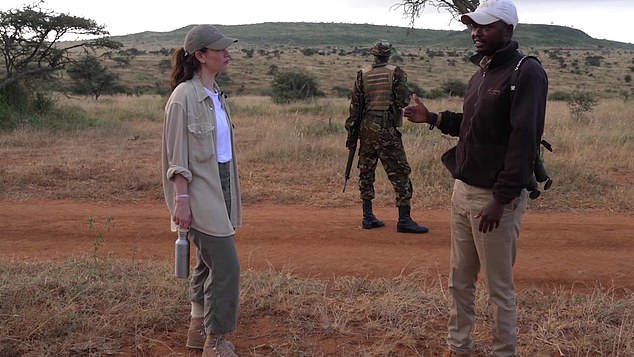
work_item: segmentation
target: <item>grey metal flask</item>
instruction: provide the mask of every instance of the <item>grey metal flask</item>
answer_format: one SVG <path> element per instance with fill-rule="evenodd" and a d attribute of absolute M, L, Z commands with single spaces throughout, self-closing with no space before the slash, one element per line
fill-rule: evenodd
<path fill-rule="evenodd" d="M 188 278 L 189 274 L 189 258 L 190 256 L 189 249 L 188 230 L 184 229 L 178 228 L 178 235 L 177 239 L 175 243 L 175 277 L 180 278 Z"/>

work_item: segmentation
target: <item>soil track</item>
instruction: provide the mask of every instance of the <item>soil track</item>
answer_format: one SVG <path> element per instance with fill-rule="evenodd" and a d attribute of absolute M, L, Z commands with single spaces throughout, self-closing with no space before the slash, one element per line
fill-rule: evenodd
<path fill-rule="evenodd" d="M 389 277 L 423 271 L 434 277 L 447 275 L 450 243 L 449 214 L 448 210 L 413 211 L 414 219 L 429 226 L 432 232 L 425 235 L 402 234 L 395 231 L 396 210 L 390 207 L 376 209 L 377 216 L 385 220 L 387 227 L 371 230 L 360 229 L 360 207 L 329 208 L 260 204 L 244 207 L 244 224 L 237 233 L 237 243 L 243 269 L 287 268 L 304 277 L 325 278 L 346 275 L 369 277 Z M 104 238 L 100 253 L 126 259 L 172 261 L 175 235 L 169 231 L 167 211 L 160 201 L 128 203 L 92 203 L 69 201 L 3 201 L 0 207 L 0 261 L 57 260 L 67 257 L 92 254 L 98 236 Z M 531 286 L 591 289 L 597 285 L 634 289 L 634 215 L 604 212 L 582 213 L 546 213 L 529 211 L 525 217 L 519 247 L 515 273 L 519 289 Z"/>
<path fill-rule="evenodd" d="M 238 230 L 237 241 L 242 269 L 292 269 L 298 276 L 329 279 L 336 276 L 351 275 L 371 278 L 395 276 L 415 272 L 427 273 L 434 278 L 447 276 L 450 241 L 448 210 L 415 211 L 413 215 L 416 220 L 429 226 L 432 232 L 425 235 L 402 234 L 395 231 L 396 210 L 392 208 L 377 208 L 376 214 L 386 221 L 386 227 L 372 230 L 360 229 L 360 208 L 323 208 L 259 204 L 244 207 L 244 226 Z M 172 262 L 175 234 L 170 232 L 167 210 L 160 201 L 125 203 L 92 203 L 68 201 L 0 201 L 0 262 L 61 260 L 67 257 L 92 255 L 97 245 L 99 254 L 126 259 Z M 525 216 L 515 271 L 519 289 L 537 286 L 543 289 L 561 288 L 592 291 L 597 285 L 634 290 L 634 214 L 591 213 L 546 213 L 530 212 Z M 240 319 L 238 331 L 232 338 L 242 356 L 248 354 L 252 346 L 266 346 L 270 339 L 287 335 L 285 328 L 264 318 L 247 321 Z M 153 341 L 163 341 L 152 348 L 148 355 L 164 356 L 171 355 L 198 357 L 200 352 L 184 348 L 188 318 L 184 316 L 181 329 L 158 336 Z M 338 339 L 313 341 L 325 351 L 337 351 Z M 438 346 L 430 346 L 430 356 L 439 356 L 445 347 L 440 341 Z M 121 356 L 135 356 L 134 348 L 130 346 Z M 438 329 L 444 329 L 444 323 L 439 323 Z"/>

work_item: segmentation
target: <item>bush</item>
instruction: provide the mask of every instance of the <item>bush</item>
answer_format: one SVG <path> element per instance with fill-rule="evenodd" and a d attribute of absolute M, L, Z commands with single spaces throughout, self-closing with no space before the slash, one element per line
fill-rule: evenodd
<path fill-rule="evenodd" d="M 601 56 L 587 56 L 585 60 L 586 65 L 591 66 L 601 67 L 601 60 L 605 58 Z"/>
<path fill-rule="evenodd" d="M 247 49 L 243 49 L 241 50 L 244 54 L 246 59 L 247 58 L 252 58 L 254 53 L 254 49 L 250 49 L 251 48 Z"/>
<path fill-rule="evenodd" d="M 9 107 L 18 112 L 28 112 L 31 108 L 31 103 L 33 98 L 33 94 L 26 86 L 19 83 L 13 83 L 0 90 L 0 101 L 4 101 Z"/>
<path fill-rule="evenodd" d="M 435 88 L 430 91 L 425 93 L 424 96 L 425 98 L 430 99 L 435 99 L 446 98 L 447 96 L 446 92 L 441 88 Z"/>
<path fill-rule="evenodd" d="M 451 80 L 447 80 L 447 81 L 443 83 L 442 88 L 443 92 L 450 96 L 452 96 L 463 97 L 465 93 L 467 85 L 462 82 L 458 80 L 453 79 Z"/>
<path fill-rule="evenodd" d="M 217 75 L 215 79 L 219 87 L 223 89 L 226 94 L 231 94 L 231 92 L 228 88 L 233 82 L 233 81 L 229 76 L 227 72 L 222 72 Z"/>
<path fill-rule="evenodd" d="M 352 92 L 351 88 L 338 86 L 333 86 L 332 89 L 333 92 L 339 97 L 351 98 Z"/>
<path fill-rule="evenodd" d="M 4 97 L 0 93 L 0 130 L 5 130 L 14 128 L 16 125 L 16 118 L 18 117 L 18 113 L 16 113 L 14 108 L 8 104 Z"/>
<path fill-rule="evenodd" d="M 561 91 L 556 91 L 550 94 L 549 93 L 548 99 L 552 101 L 568 101 L 571 99 L 571 95 L 569 92 Z"/>
<path fill-rule="evenodd" d="M 584 114 L 593 110 L 598 103 L 598 99 L 592 93 L 583 91 L 573 91 L 570 98 L 567 100 L 572 119 L 579 120 L 583 119 Z"/>
<path fill-rule="evenodd" d="M 318 88 L 316 79 L 311 75 L 299 72 L 294 72 L 293 71 L 280 73 L 275 76 L 272 85 L 272 101 L 278 104 L 285 104 L 302 100 L 307 100 L 325 95 Z"/>
<path fill-rule="evenodd" d="M 412 82 L 408 82 L 408 84 L 407 84 L 411 92 L 412 93 L 417 95 L 417 96 L 422 98 L 425 97 L 426 91 L 417 84 Z"/>
<path fill-rule="evenodd" d="M 269 66 L 269 70 L 265 73 L 268 75 L 277 75 L 279 72 L 279 68 L 276 64 L 272 64 Z"/>
<path fill-rule="evenodd" d="M 24 125 L 35 127 L 44 127 L 49 124 L 44 119 L 51 113 L 55 111 L 55 104 L 53 100 L 45 94 L 41 92 L 31 91 L 25 86 L 18 83 L 14 83 L 0 90 L 0 130 L 11 130 Z"/>
<path fill-rule="evenodd" d="M 318 51 L 312 48 L 304 48 L 300 50 L 301 53 L 306 56 L 311 56 L 317 53 L 318 53 Z"/>
<path fill-rule="evenodd" d="M 171 60 L 167 59 L 164 59 L 159 62 L 158 66 L 162 74 L 163 73 L 164 73 L 170 70 L 171 70 Z"/>

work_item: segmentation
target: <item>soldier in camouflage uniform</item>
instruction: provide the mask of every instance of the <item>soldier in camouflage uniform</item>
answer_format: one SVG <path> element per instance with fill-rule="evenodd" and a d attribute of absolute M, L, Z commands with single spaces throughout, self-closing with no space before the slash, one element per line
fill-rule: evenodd
<path fill-rule="evenodd" d="M 402 109 L 409 104 L 410 96 L 405 72 L 397 66 L 388 63 L 393 46 L 385 40 L 379 40 L 370 51 L 374 58 L 374 64 L 358 72 L 352 94 L 349 117 L 346 122 L 348 133 L 347 147 L 353 145 L 350 133 L 354 130 L 359 130 L 360 144 L 358 166 L 360 173 L 359 185 L 361 198 L 363 203 L 363 215 L 362 226 L 365 230 L 384 226 L 384 222 L 377 219 L 372 211 L 372 200 L 375 196 L 374 186 L 376 165 L 380 160 L 395 191 L 399 217 L 397 227 L 397 232 L 416 233 L 425 233 L 429 230 L 412 220 L 410 216 L 410 202 L 412 195 L 412 185 L 409 177 L 411 169 L 408 163 L 398 127 L 402 126 Z"/>

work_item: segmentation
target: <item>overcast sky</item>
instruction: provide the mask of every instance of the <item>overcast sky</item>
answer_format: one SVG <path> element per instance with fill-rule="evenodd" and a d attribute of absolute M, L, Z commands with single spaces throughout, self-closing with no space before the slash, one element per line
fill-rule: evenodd
<path fill-rule="evenodd" d="M 147 31 L 166 32 L 192 24 L 206 23 L 226 25 L 249 24 L 267 22 L 315 22 L 364 23 L 407 27 L 409 20 L 404 18 L 402 9 L 394 6 L 399 0 L 259 0 L 189 1 L 169 2 L 138 0 L 87 1 L 83 0 L 46 0 L 43 7 L 62 13 L 93 19 L 99 24 L 104 25 L 111 35 L 123 35 Z M 634 0 L 515 0 L 520 23 L 561 25 L 576 28 L 595 38 L 634 43 L 634 30 L 628 25 L 634 13 Z M 427 29 L 462 30 L 465 26 L 454 20 L 445 12 L 439 12 L 430 5 L 415 23 L 414 28 Z M 12 0 L 1 0 L 0 10 L 20 8 L 26 3 L 30 4 L 36 1 Z"/>

